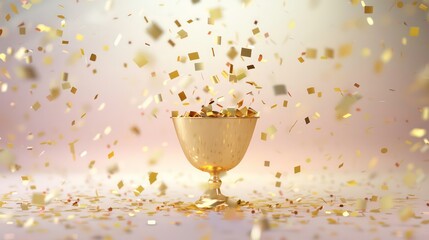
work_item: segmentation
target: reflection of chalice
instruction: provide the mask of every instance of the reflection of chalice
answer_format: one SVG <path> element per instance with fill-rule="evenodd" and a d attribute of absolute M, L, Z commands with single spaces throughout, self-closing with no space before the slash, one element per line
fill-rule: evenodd
<path fill-rule="evenodd" d="M 196 206 L 200 208 L 212 208 L 226 202 L 227 197 L 221 194 L 220 187 L 222 183 L 219 176 L 221 172 L 227 171 L 237 166 L 245 154 L 251 140 L 258 117 L 247 117 L 243 118 L 233 117 L 215 118 L 205 117 L 201 118 L 183 117 L 172 117 L 174 126 L 182 148 L 188 161 L 195 167 L 202 171 L 208 172 L 211 175 L 208 188 L 204 195 L 196 202 Z"/>

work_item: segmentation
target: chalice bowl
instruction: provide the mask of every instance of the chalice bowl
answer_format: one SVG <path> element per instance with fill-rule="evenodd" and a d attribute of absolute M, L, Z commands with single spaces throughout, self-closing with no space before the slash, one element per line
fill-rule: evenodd
<path fill-rule="evenodd" d="M 206 191 L 195 204 L 199 208 L 213 208 L 222 204 L 226 203 L 228 198 L 221 193 L 220 188 L 222 182 L 219 175 L 220 173 L 228 171 L 238 165 L 244 156 L 250 143 L 258 117 L 172 117 L 173 121 L 178 138 L 182 149 L 189 162 L 196 168 L 210 174 L 210 178 L 208 182 L 208 187 Z"/>

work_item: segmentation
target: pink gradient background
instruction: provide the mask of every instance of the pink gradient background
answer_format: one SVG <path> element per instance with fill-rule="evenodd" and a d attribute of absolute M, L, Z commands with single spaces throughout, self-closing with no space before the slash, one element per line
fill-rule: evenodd
<path fill-rule="evenodd" d="M 401 10 L 391 1 L 365 1 L 374 7 L 374 14 L 364 14 L 361 4 L 353 5 L 348 1 L 312 1 L 252 1 L 248 6 L 238 1 L 204 1 L 194 4 L 190 1 L 114 1 L 111 10 L 105 10 L 106 1 L 44 1 L 26 10 L 19 7 L 19 15 L 12 13 L 9 6 L 10 0 L 0 3 L 0 27 L 4 30 L 0 40 L 0 53 L 6 53 L 8 47 L 16 51 L 21 47 L 32 50 L 33 66 L 37 71 L 38 79 L 34 81 L 20 79 L 15 73 L 15 68 L 27 64 L 8 54 L 6 62 L 0 61 L 0 82 L 8 85 L 8 90 L 0 93 L 0 149 L 15 155 L 16 163 L 22 166 L 21 175 L 37 172 L 87 172 L 90 160 L 97 160 L 93 167 L 106 174 L 106 168 L 117 163 L 121 174 L 152 171 L 163 172 L 196 172 L 186 160 L 180 148 L 170 117 L 170 110 L 194 110 L 209 102 L 211 97 L 226 96 L 224 106 L 235 105 L 228 92 L 232 88 L 243 94 L 253 90 L 255 101 L 251 106 L 260 112 L 260 118 L 250 147 L 242 163 L 232 171 L 237 175 L 251 173 L 293 173 L 293 166 L 300 165 L 303 172 L 358 173 L 372 171 L 404 171 L 409 163 L 429 171 L 429 156 L 422 139 L 410 137 L 410 130 L 417 127 L 428 129 L 429 123 L 421 119 L 421 109 L 429 104 L 423 97 L 429 93 L 425 88 L 412 93 L 409 89 L 419 73 L 429 62 L 428 25 L 426 12 L 407 2 Z M 352 107 L 350 118 L 338 121 L 335 115 L 335 107 L 343 96 L 333 88 L 339 88 L 350 93 L 358 92 L 363 98 Z M 228 83 L 219 73 L 223 70 L 228 71 L 227 62 L 232 62 L 237 70 L 253 63 L 257 69 L 246 72 L 248 77 L 236 84 Z M 69 73 L 69 82 L 79 90 L 74 96 L 69 90 L 62 91 L 59 98 L 51 102 L 46 99 L 50 86 L 61 84 L 62 72 Z M 239 51 L 243 47 L 253 48 L 252 58 L 237 58 L 232 61 L 225 56 L 231 45 Z M 46 41 L 47 34 L 34 30 L 39 23 L 63 30 L 63 36 Z M 393 56 L 380 73 L 374 73 L 374 65 L 386 48 L 392 48 Z M 154 21 L 165 31 L 155 42 L 145 31 Z M 222 7 L 223 18 L 208 26 L 209 8 Z M 132 61 L 137 50 L 149 55 L 149 64 L 140 68 Z M 319 59 L 307 59 L 301 64 L 297 59 L 308 48 L 317 48 Z M 272 125 L 278 129 L 275 137 L 266 141 L 260 141 L 260 133 Z M 184 56 L 193 51 L 199 51 L 200 60 L 183 63 L 177 62 L 177 56 Z M 152 102 L 146 109 L 138 109 L 140 104 L 157 94 L 162 94 L 163 103 Z M 338 56 L 338 48 L 344 44 L 352 44 L 352 55 L 343 58 Z M 284 83 L 291 95 L 274 96 L 273 86 Z M 73 64 L 68 63 L 68 58 L 82 48 L 86 54 Z M 181 90 L 186 92 L 191 106 L 183 107 L 177 95 Z M 320 59 L 326 47 L 335 49 L 335 59 Z M 419 37 L 409 37 L 409 26 L 420 26 Z M 77 158 L 73 162 L 68 143 L 79 140 L 75 145 Z M 205 71 L 194 72 L 193 62 L 205 62 Z M 214 87 L 217 94 L 213 96 L 200 90 L 206 85 Z M 324 94 L 321 98 L 306 93 L 309 86 Z M 262 88 L 259 92 L 244 81 L 256 81 Z M 168 73 L 178 69 L 180 77 L 170 81 Z M 177 33 L 181 28 L 188 32 L 188 38 L 179 39 Z M 215 86 L 209 78 L 216 73 L 222 82 Z M 251 33 L 256 19 L 261 33 L 255 36 Z M 142 134 L 138 137 L 130 131 L 131 126 L 138 126 Z M 20 36 L 18 26 L 25 23 L 27 34 Z M 54 61 L 50 66 L 43 63 L 44 56 L 51 56 Z M 66 17 L 66 26 L 61 29 L 58 14 Z M 193 81 L 186 89 L 179 84 L 191 77 Z M 361 53 L 363 48 L 371 48 L 371 55 L 365 58 Z M 37 112 L 30 108 L 38 100 L 42 106 Z M 367 167 L 373 157 L 379 160 L 374 168 Z M 418 142 L 422 145 L 418 151 L 410 151 L 412 145 Z M 222 45 L 215 45 L 214 36 L 222 36 Z M 118 34 L 123 34 L 118 47 L 113 44 Z M 367 16 L 374 18 L 374 25 L 370 27 L 366 21 Z M 88 61 L 91 53 L 97 54 L 97 62 Z M 271 161 L 271 168 L 262 167 L 265 160 Z M 109 125 L 112 130 L 108 136 L 102 133 Z M 75 34 L 83 34 L 83 41 L 76 41 Z M 166 43 L 170 38 L 176 43 L 175 48 Z M 103 134 L 99 141 L 92 140 L 97 133 Z M 112 160 L 106 157 L 112 150 L 116 153 Z M 260 53 L 268 62 L 257 62 Z M 54 145 L 40 145 L 44 141 L 54 141 Z M 312 123 L 305 125 L 304 117 L 310 117 Z M 5 22 L 6 13 L 11 13 L 11 21 Z M 388 154 L 379 152 L 382 147 L 388 147 Z M 5 174 L 9 170 L 3 163 L 0 167 Z M 156 165 L 149 164 L 150 158 L 157 158 Z M 183 25 L 180 29 L 173 22 L 177 19 Z M 289 100 L 288 108 L 282 107 L 283 100 Z M 252 47 L 248 41 L 251 36 L 256 42 Z M 69 45 L 62 45 L 60 40 L 70 40 Z M 37 50 L 39 46 L 49 50 L 44 53 Z M 73 106 L 68 112 L 66 102 L 71 102 Z M 312 118 L 316 111 L 321 115 L 319 119 Z M 289 25 L 292 20 L 297 24 L 292 30 Z M 407 45 L 400 44 L 403 37 L 407 38 Z M 156 119 L 151 113 L 155 108 L 158 112 Z M 251 97 L 245 96 L 245 104 L 250 103 Z M 106 107 L 101 111 L 97 110 L 103 102 Z M 4 69 L 10 73 L 10 79 L 5 76 Z M 210 55 L 212 46 L 217 57 Z M 197 96 L 201 96 L 202 102 L 194 101 Z M 29 133 L 34 134 L 34 139 L 28 140 Z M 272 104 L 278 104 L 278 108 L 270 109 Z M 353 83 L 359 83 L 361 88 L 355 88 Z M 44 162 L 50 162 L 50 167 L 44 167 Z M 276 54 L 283 59 L 281 66 Z M 110 46 L 108 51 L 103 50 L 104 45 Z M 38 132 L 44 132 L 44 136 L 37 137 Z M 195 20 L 190 24 L 186 23 L 189 18 Z M 86 150 L 87 156 L 79 156 Z M 74 119 L 77 125 L 70 126 Z M 31 84 L 38 84 L 33 90 Z M 296 120 L 296 126 L 289 132 Z"/>

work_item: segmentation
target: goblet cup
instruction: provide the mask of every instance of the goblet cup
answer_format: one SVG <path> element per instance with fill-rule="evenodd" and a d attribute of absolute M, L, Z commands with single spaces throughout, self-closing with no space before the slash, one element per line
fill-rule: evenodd
<path fill-rule="evenodd" d="M 229 170 L 238 165 L 244 156 L 250 143 L 258 117 L 249 117 L 243 118 L 233 117 L 217 118 L 205 117 L 201 118 L 185 117 L 172 117 L 174 125 L 182 150 L 189 162 L 196 168 L 210 174 L 208 187 L 204 195 L 196 202 L 196 206 L 200 208 L 212 208 L 227 202 L 227 197 L 222 194 L 220 190 L 221 182 L 219 174 Z"/>

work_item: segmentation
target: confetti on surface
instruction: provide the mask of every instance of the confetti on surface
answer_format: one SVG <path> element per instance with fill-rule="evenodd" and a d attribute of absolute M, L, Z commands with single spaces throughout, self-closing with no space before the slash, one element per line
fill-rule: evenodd
<path fill-rule="evenodd" d="M 305 60 L 303 59 L 305 58 L 299 57 L 298 60 L 300 63 L 304 63 Z"/>
<path fill-rule="evenodd" d="M 44 206 L 45 204 L 45 194 L 41 193 L 33 193 L 32 198 L 32 199 L 31 203 L 38 206 Z"/>
<path fill-rule="evenodd" d="M 113 158 L 115 154 L 114 155 L 114 151 L 110 152 L 108 155 L 108 159 L 109 159 Z"/>
<path fill-rule="evenodd" d="M 264 165 L 265 167 L 269 167 L 270 165 L 270 161 L 264 161 Z"/>

